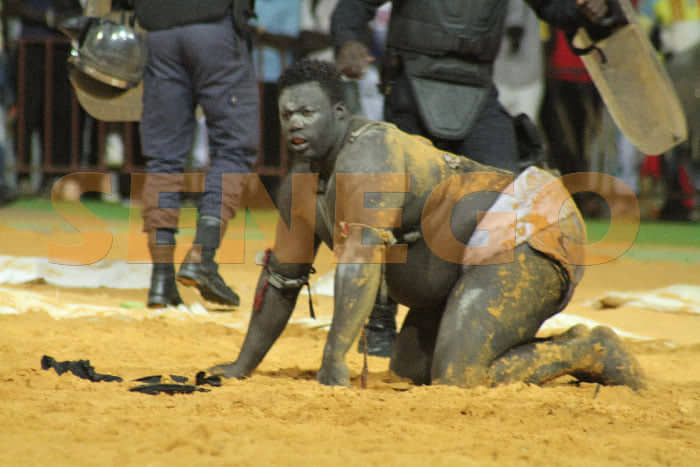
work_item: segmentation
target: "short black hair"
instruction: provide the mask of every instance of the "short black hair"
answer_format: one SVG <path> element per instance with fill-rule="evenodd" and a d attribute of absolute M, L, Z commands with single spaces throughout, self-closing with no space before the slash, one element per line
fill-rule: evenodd
<path fill-rule="evenodd" d="M 278 80 L 278 85 L 279 95 L 286 88 L 296 85 L 314 81 L 318 82 L 329 98 L 332 104 L 345 100 L 344 89 L 341 76 L 332 62 L 310 59 L 301 59 L 285 70 Z"/>

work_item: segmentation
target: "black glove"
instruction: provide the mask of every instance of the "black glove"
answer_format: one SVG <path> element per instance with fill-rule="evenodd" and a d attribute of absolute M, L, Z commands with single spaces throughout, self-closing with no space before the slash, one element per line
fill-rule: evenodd
<path fill-rule="evenodd" d="M 586 30 L 591 39 L 595 42 L 602 40 L 608 37 L 621 26 L 626 25 L 628 21 L 622 8 L 617 0 L 577 0 L 578 7 L 586 22 L 582 25 Z"/>

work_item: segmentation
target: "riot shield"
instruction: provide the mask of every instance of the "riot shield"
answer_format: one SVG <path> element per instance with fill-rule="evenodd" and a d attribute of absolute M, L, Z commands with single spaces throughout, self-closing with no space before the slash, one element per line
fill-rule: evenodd
<path fill-rule="evenodd" d="M 639 150 L 646 154 L 662 154 L 687 139 L 687 126 L 682 106 L 664 67 L 658 59 L 656 52 L 636 19 L 636 12 L 628 0 L 616 0 L 620 4 L 624 19 L 623 24 L 607 37 L 595 42 L 590 37 L 585 29 L 581 28 L 574 38 L 573 45 L 583 49 L 595 46 L 593 50 L 581 57 L 587 70 L 614 120 L 620 129 Z"/>

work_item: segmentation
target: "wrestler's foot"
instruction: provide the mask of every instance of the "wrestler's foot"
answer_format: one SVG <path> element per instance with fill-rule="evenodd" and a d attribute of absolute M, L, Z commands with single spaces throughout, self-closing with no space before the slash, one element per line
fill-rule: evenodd
<path fill-rule="evenodd" d="M 154 264 L 151 279 L 151 284 L 149 289 L 147 305 L 150 308 L 163 308 L 169 306 L 177 306 L 183 303 L 176 286 L 174 268 L 172 264 Z"/>
<path fill-rule="evenodd" d="M 235 367 L 235 363 L 230 363 L 228 364 L 223 364 L 217 365 L 207 369 L 207 373 L 213 376 L 218 376 L 226 378 L 240 378 L 244 377 L 240 373 Z"/>
<path fill-rule="evenodd" d="M 580 323 L 573 326 L 563 333 L 561 334 L 552 336 L 552 341 L 565 341 L 585 337 L 589 335 L 590 331 L 588 327 Z"/>
<path fill-rule="evenodd" d="M 204 299 L 215 303 L 232 306 L 238 306 L 240 302 L 239 296 L 230 288 L 226 284 L 218 272 L 218 267 L 214 266 L 207 266 L 202 263 L 183 263 L 177 275 L 177 281 L 184 285 L 197 287 L 201 295 Z"/>
<path fill-rule="evenodd" d="M 644 374 L 637 360 L 625 347 L 623 342 L 612 329 L 604 326 L 597 326 L 591 332 L 587 340 L 593 347 L 593 361 L 588 370 L 576 372 L 572 375 L 583 382 L 594 382 L 606 385 L 625 385 L 637 390 L 645 387 Z"/>

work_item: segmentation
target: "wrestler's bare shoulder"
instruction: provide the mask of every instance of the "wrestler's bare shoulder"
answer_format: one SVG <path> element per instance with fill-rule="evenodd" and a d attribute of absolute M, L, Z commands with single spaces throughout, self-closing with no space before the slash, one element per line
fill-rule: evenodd
<path fill-rule="evenodd" d="M 398 171 L 403 166 L 392 159 L 391 149 L 387 143 L 387 127 L 380 122 L 369 122 L 364 126 L 351 133 L 338 156 L 335 167 L 335 173 L 382 173 Z"/>

